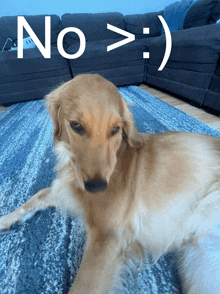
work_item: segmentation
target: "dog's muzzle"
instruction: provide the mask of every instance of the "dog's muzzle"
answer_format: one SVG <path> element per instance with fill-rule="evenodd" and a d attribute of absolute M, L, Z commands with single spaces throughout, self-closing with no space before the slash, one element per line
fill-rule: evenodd
<path fill-rule="evenodd" d="M 94 193 L 100 191 L 105 190 L 107 186 L 107 182 L 106 179 L 93 179 L 89 180 L 84 183 L 85 185 L 85 187 L 86 191 Z"/>

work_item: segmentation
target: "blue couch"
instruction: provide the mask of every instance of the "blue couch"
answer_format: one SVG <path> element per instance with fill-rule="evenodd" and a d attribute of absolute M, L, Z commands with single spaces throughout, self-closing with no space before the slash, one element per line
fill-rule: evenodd
<path fill-rule="evenodd" d="M 162 15 L 166 19 L 166 15 L 173 15 L 169 11 L 169 7 L 159 12 L 123 16 L 121 13 L 110 13 L 84 14 L 70 13 L 64 14 L 61 18 L 55 15 L 51 15 L 51 59 L 45 59 L 37 48 L 28 49 L 24 50 L 24 59 L 17 59 L 17 50 L 0 52 L 0 105 L 9 105 L 13 103 L 35 99 L 41 99 L 49 92 L 59 84 L 68 80 L 81 73 L 99 73 L 117 86 L 145 83 L 152 85 L 199 103 L 220 110 L 219 66 L 220 52 L 220 24 L 215 23 L 220 17 L 220 0 L 199 0 L 194 3 L 190 0 L 183 0 L 175 4 L 175 9 L 181 8 L 185 14 L 180 27 L 179 14 L 177 31 L 174 31 L 172 17 L 172 51 L 167 64 L 162 71 L 157 71 L 162 61 L 165 49 L 166 41 L 158 15 Z M 57 36 L 66 27 L 77 27 L 86 35 L 86 49 L 82 56 L 76 59 L 65 59 L 57 50 Z M 15 43 L 17 38 L 17 16 L 0 17 L 0 48 L 3 48 L 7 38 L 11 38 Z M 107 29 L 107 23 L 129 32 L 135 35 L 135 41 L 108 52 L 106 47 L 125 38 L 120 35 Z M 42 43 L 45 43 L 45 14 L 35 16 L 25 16 L 25 18 Z M 66 33 L 63 45 L 66 52 L 70 54 L 76 53 L 79 48 L 79 36 L 74 33 Z M 143 34 L 143 27 L 150 27 L 149 35 Z M 142 52 L 150 52 L 150 59 L 144 59 Z M 24 29 L 24 38 L 29 36 Z M 186 3 L 188 7 L 188 11 L 184 8 Z"/>

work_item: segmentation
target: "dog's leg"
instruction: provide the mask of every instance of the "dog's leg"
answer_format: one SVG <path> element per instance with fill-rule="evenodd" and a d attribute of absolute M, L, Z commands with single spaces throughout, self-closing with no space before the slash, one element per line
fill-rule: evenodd
<path fill-rule="evenodd" d="M 31 218 L 38 210 L 42 210 L 48 207 L 55 206 L 53 203 L 51 195 L 51 188 L 46 188 L 41 190 L 33 196 L 25 203 L 12 212 L 4 216 L 0 217 L 0 233 L 6 233 L 11 231 L 16 225 L 24 223 L 27 219 Z"/>
<path fill-rule="evenodd" d="M 199 240 L 197 244 L 189 244 L 185 245 L 182 251 L 182 256 L 180 259 L 180 274 L 182 281 L 183 293 L 192 294 L 206 294 L 219 293 L 220 289 L 220 236 L 213 234 Z"/>
<path fill-rule="evenodd" d="M 109 235 L 105 237 L 100 233 L 94 237 L 88 239 L 86 248 L 81 264 L 80 268 L 73 285 L 70 289 L 69 294 L 103 294 L 108 292 L 113 284 L 115 274 L 118 268 L 121 264 L 121 260 L 120 256 L 121 252 L 121 247 L 118 238 L 115 236 Z"/>

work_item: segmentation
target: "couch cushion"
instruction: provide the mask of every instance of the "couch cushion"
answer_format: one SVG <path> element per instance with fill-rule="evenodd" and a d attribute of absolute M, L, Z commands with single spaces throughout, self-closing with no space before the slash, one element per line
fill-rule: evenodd
<path fill-rule="evenodd" d="M 57 48 L 52 46 L 51 49 L 51 58 L 44 58 L 38 49 L 39 48 L 28 49 L 24 50 L 24 59 L 17 59 L 17 51 L 10 51 L 0 52 L 0 77 L 9 76 L 17 76 L 23 74 L 28 74 L 32 73 L 53 71 L 55 72 L 60 69 L 69 68 L 68 60 L 62 57 L 58 51 Z"/>
<path fill-rule="evenodd" d="M 147 83 L 151 85 L 153 85 L 164 90 L 166 90 L 172 93 L 174 93 L 183 97 L 199 103 L 202 104 L 204 100 L 207 90 L 208 89 L 202 89 L 198 87 L 193 86 L 182 83 L 182 81 L 181 80 L 177 81 L 170 80 L 169 78 L 164 78 L 148 74 L 147 75 Z"/>
<path fill-rule="evenodd" d="M 211 81 L 209 89 L 214 92 L 218 92 L 220 95 L 220 76 L 214 75 Z"/>
<path fill-rule="evenodd" d="M 217 20 L 220 16 L 220 5 L 219 0 L 199 0 L 190 8 L 186 15 L 184 20 L 183 27 L 185 29 L 194 27 L 203 26 L 210 24 L 216 23 Z"/>
<path fill-rule="evenodd" d="M 219 58 L 217 69 L 215 73 L 212 78 L 210 85 L 205 97 L 204 101 L 204 105 L 212 108 L 216 110 L 220 111 L 220 60 Z"/>
<path fill-rule="evenodd" d="M 219 57 L 218 65 L 216 71 L 216 75 L 220 77 L 220 59 Z"/>
<path fill-rule="evenodd" d="M 210 91 L 219 93 L 220 96 L 220 58 L 218 64 L 218 65 L 215 73 L 212 78 L 209 88 Z"/>
<path fill-rule="evenodd" d="M 173 45 L 170 57 L 165 67 L 162 71 L 157 71 L 163 59 L 165 50 L 166 39 L 165 41 L 165 36 L 161 36 L 150 45 L 150 58 L 148 63 L 147 82 L 148 83 L 202 104 L 203 103 L 212 78 L 217 65 L 220 49 L 220 36 L 218 26 L 217 24 L 199 28 L 193 28 L 172 33 L 172 41 Z"/>
<path fill-rule="evenodd" d="M 140 39 L 115 49 L 111 51 L 107 52 L 107 46 L 112 44 L 117 41 L 116 39 L 106 40 L 91 42 L 87 42 L 86 50 L 82 56 L 76 59 L 69 60 L 73 76 L 84 73 L 98 73 L 107 79 L 111 81 L 117 86 L 122 86 L 130 84 L 142 83 L 145 79 L 146 65 L 147 60 L 143 58 L 143 52 L 149 51 L 149 46 L 150 42 L 152 42 L 157 38 L 147 38 L 145 39 Z M 80 45 L 76 44 L 68 48 L 68 53 L 76 53 Z"/>
<path fill-rule="evenodd" d="M 1 90 L 0 95 L 0 105 L 9 106 L 9 105 L 14 103 L 33 100 L 38 99 L 43 99 L 45 95 L 46 95 L 51 91 L 56 88 L 59 85 L 70 80 L 71 78 L 70 74 L 66 74 L 68 75 L 57 76 L 44 78 L 35 79 L 24 81 L 20 83 L 16 82 L 14 83 L 10 83 L 6 89 L 4 84 L 3 86 L 0 85 Z M 7 91 L 10 86 L 11 90 Z M 5 92 L 2 91 L 3 88 Z"/>
<path fill-rule="evenodd" d="M 83 32 L 85 36 L 87 41 L 94 41 L 110 39 L 124 38 L 120 35 L 107 29 L 107 23 L 108 23 L 121 29 L 125 30 L 124 16 L 120 13 L 94 13 L 96 14 L 88 13 L 79 13 L 73 14 L 67 13 L 62 16 L 62 22 L 64 28 L 71 27 L 75 27 L 79 29 Z M 69 32 L 64 36 L 64 42 L 69 46 L 75 43 L 79 42 L 79 38 L 77 34 Z"/>
<path fill-rule="evenodd" d="M 36 89 L 52 87 L 59 85 L 63 80 L 69 80 L 71 79 L 70 75 L 62 75 L 62 76 L 42 77 L 44 78 L 32 79 L 28 80 L 19 82 L 15 82 L 4 84 L 0 84 L 0 91 L 1 95 L 6 94 L 11 95 L 9 94 L 14 95 L 17 93 L 26 92 L 30 92 Z M 40 97 L 35 97 L 38 98 Z"/>
<path fill-rule="evenodd" d="M 107 46 L 108 46 L 118 41 L 119 40 L 113 39 L 91 42 L 87 42 L 86 48 L 84 54 L 80 57 L 76 59 L 71 59 L 70 62 L 72 70 L 74 70 L 78 67 L 85 67 L 97 69 L 97 68 L 102 69 L 108 68 L 108 64 L 114 67 L 117 67 L 131 64 L 132 62 L 140 64 L 144 64 L 145 60 L 143 57 L 143 52 L 149 52 L 149 44 L 157 38 L 147 38 L 145 39 L 140 39 L 127 44 L 113 50 L 107 52 Z M 70 46 L 67 51 L 69 54 L 73 54 L 77 52 L 79 48 L 79 44 L 75 44 Z"/>
<path fill-rule="evenodd" d="M 203 73 L 195 71 L 179 69 L 175 69 L 167 67 L 165 67 L 162 71 L 158 71 L 158 67 L 153 65 L 149 64 L 148 65 L 148 73 L 149 75 L 161 78 L 165 80 L 167 79 L 171 81 L 178 82 L 193 87 L 204 89 L 204 90 L 209 88 L 210 82 L 213 75 L 212 73 Z"/>
<path fill-rule="evenodd" d="M 145 66 L 142 62 L 142 64 L 132 65 L 128 64 L 123 67 L 122 66 L 116 67 L 106 67 L 106 69 L 96 69 L 96 71 L 93 67 L 90 71 L 88 68 L 78 68 L 77 66 L 77 71 L 73 72 L 73 76 L 80 74 L 89 73 L 97 73 L 113 83 L 117 86 L 123 86 L 131 84 L 138 84 L 143 82 L 145 77 Z"/>
<path fill-rule="evenodd" d="M 5 16 L 0 18 L 0 51 L 1 51 L 8 37 L 15 41 L 17 40 L 17 16 Z M 47 15 L 36 15 L 28 16 L 30 15 L 25 15 L 24 17 L 43 45 L 45 44 L 45 16 Z M 56 45 L 57 43 L 57 37 L 59 33 L 62 29 L 62 24 L 60 19 L 59 16 L 55 15 L 49 15 L 51 18 L 51 44 Z M 24 38 L 28 37 L 29 36 L 25 29 L 24 28 L 23 33 Z"/>
<path fill-rule="evenodd" d="M 201 28 L 194 28 L 180 31 L 172 33 L 172 50 L 166 67 L 184 69 L 202 72 L 209 72 L 213 73 L 215 71 L 217 62 L 219 56 L 220 48 L 220 43 L 219 24 L 211 25 Z M 149 63 L 153 65 L 157 65 L 159 67 L 163 59 L 166 45 L 166 41 L 165 36 L 159 36 L 156 41 L 151 44 L 150 49 L 150 56 Z"/>
<path fill-rule="evenodd" d="M 212 12 L 211 19 L 210 18 L 210 23 L 219 23 L 220 21 L 220 2 L 219 0 Z"/>
<path fill-rule="evenodd" d="M 215 92 L 211 90 L 208 90 L 205 97 L 203 105 L 204 104 L 206 106 L 210 107 L 218 111 L 220 111 L 220 92 Z"/>
<path fill-rule="evenodd" d="M 125 18 L 125 22 L 126 30 L 131 33 L 135 35 L 137 39 L 140 38 L 146 38 L 159 36 L 161 35 L 161 31 L 162 25 L 158 17 L 158 15 L 162 15 L 163 17 L 163 11 L 159 11 L 161 12 L 154 12 L 142 14 L 126 15 Z M 149 34 L 143 34 L 143 28 L 149 28 Z"/>

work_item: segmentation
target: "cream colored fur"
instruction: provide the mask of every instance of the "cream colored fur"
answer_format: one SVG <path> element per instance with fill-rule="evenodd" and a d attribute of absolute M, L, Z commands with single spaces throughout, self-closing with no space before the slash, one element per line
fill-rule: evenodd
<path fill-rule="evenodd" d="M 126 268 L 132 271 L 143 262 L 148 253 L 152 253 L 155 263 L 165 252 L 174 251 L 179 254 L 180 272 L 182 279 L 183 292 L 191 294 L 215 294 L 220 287 L 219 277 L 216 273 L 220 274 L 218 243 L 219 239 L 216 229 L 220 220 L 220 139 L 204 135 L 180 132 L 169 132 L 157 134 L 145 134 L 137 132 L 131 112 L 115 86 L 100 76 L 87 74 L 78 76 L 51 92 L 46 98 L 47 104 L 53 119 L 54 131 L 55 151 L 58 157 L 57 174 L 51 188 L 42 189 L 19 208 L 0 219 L 0 230 L 4 232 L 12 227 L 12 223 L 24 221 L 38 210 L 53 206 L 59 209 L 62 213 L 76 215 L 83 219 L 87 230 L 88 238 L 85 253 L 76 279 L 69 292 L 73 294 L 101 294 L 114 291 L 116 286 L 124 288 L 118 279 L 120 268 Z M 209 248 L 214 250 L 216 259 L 209 258 Z M 210 268 L 205 268 L 207 263 Z"/>

